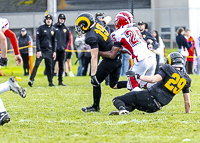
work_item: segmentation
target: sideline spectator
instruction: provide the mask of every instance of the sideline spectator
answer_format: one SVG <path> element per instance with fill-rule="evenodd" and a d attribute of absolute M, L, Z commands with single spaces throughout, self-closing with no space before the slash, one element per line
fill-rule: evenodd
<path fill-rule="evenodd" d="M 185 32 L 183 28 L 181 26 L 177 31 L 176 41 L 178 48 L 178 52 L 181 53 L 181 49 L 182 47 L 184 51 L 190 48 L 189 45 L 188 45 L 186 40 L 184 36 L 183 36 Z M 185 69 L 186 61 L 186 57 L 184 56 L 183 55 L 184 63 L 182 70 L 185 72 L 186 72 L 186 67 Z"/>
<path fill-rule="evenodd" d="M 69 36 L 69 31 L 68 27 L 66 27 L 64 23 L 65 23 L 66 18 L 64 14 L 59 14 L 58 18 L 58 22 L 54 24 L 54 25 L 56 32 L 57 45 L 56 56 L 56 60 L 54 61 L 53 62 L 53 72 L 54 70 L 54 66 L 55 68 L 56 61 L 58 61 L 58 85 L 65 86 L 66 86 L 63 82 L 63 78 L 62 78 L 64 66 L 65 56 L 65 50 L 68 45 L 70 40 Z"/>
<path fill-rule="evenodd" d="M 64 65 L 64 70 L 66 74 L 69 69 L 69 75 L 70 77 L 74 77 L 74 75 L 72 71 L 72 65 L 71 60 L 73 56 L 73 52 L 72 52 L 74 49 L 73 41 L 73 37 L 70 31 L 69 32 L 69 36 L 70 34 L 69 38 L 70 38 L 68 46 L 66 49 L 71 51 L 66 51 L 66 59 Z"/>
<path fill-rule="evenodd" d="M 19 48 L 22 47 L 28 46 L 29 44 L 30 41 L 32 45 L 32 40 L 31 36 L 27 35 L 27 31 L 24 27 L 23 29 L 22 27 L 20 35 L 17 39 L 18 39 Z M 24 72 L 24 76 L 29 76 L 29 58 L 28 51 L 28 47 L 25 48 L 21 49 L 20 48 L 20 53 L 23 60 L 23 66 Z"/>
<path fill-rule="evenodd" d="M 194 52 L 195 46 L 194 48 L 195 43 L 193 37 L 192 37 L 189 29 L 187 29 L 185 33 L 185 35 L 186 41 L 187 41 L 189 45 L 191 45 L 189 49 L 188 48 L 189 56 L 188 58 L 187 56 L 186 69 L 187 73 L 189 74 L 193 74 L 193 61 L 194 57 L 193 59 Z"/>
<path fill-rule="evenodd" d="M 85 44 L 84 50 L 86 51 L 83 53 L 83 56 L 82 63 L 83 67 L 82 76 L 86 76 L 87 74 L 88 67 L 91 62 L 91 51 L 90 53 L 91 48 L 90 45 Z M 91 67 L 90 70 L 89 75 L 91 75 Z"/>
<path fill-rule="evenodd" d="M 84 68 L 82 64 L 82 62 L 83 52 L 81 52 L 85 47 L 85 34 L 83 34 L 80 32 L 78 32 L 78 33 L 75 40 L 75 44 L 77 51 L 78 49 L 77 54 L 77 59 L 78 57 L 77 61 L 79 62 L 77 70 L 76 76 L 82 76 L 83 68 Z"/>
<path fill-rule="evenodd" d="M 199 37 L 195 39 L 195 54 L 197 57 L 197 69 L 196 74 L 199 75 L 200 75 L 200 35 Z"/>
<path fill-rule="evenodd" d="M 155 74 L 157 74 L 159 71 L 159 67 L 163 65 L 164 63 L 164 50 L 165 46 L 162 39 L 161 38 L 156 30 L 154 30 L 152 34 L 153 36 L 156 40 L 158 44 L 158 48 L 154 51 L 156 53 L 156 57 L 157 63 Z"/>
<path fill-rule="evenodd" d="M 57 41 L 55 34 L 55 29 L 52 25 L 53 21 L 53 17 L 49 14 L 45 16 L 44 22 L 45 24 L 40 26 L 37 30 L 36 41 L 36 52 L 37 50 L 36 57 L 35 65 L 34 67 L 28 83 L 28 84 L 31 88 L 33 85 L 34 80 L 35 76 L 36 76 L 37 70 L 42 60 L 45 59 L 45 64 L 48 81 L 49 82 L 49 86 L 55 86 L 53 83 L 52 78 L 53 78 L 52 64 L 52 60 L 55 60 L 56 59 L 56 55 Z M 53 56 L 53 59 L 52 58 Z"/>

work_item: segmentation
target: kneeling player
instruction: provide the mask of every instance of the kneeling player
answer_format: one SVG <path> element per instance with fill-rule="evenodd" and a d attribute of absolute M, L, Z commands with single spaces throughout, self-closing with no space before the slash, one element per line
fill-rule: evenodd
<path fill-rule="evenodd" d="M 178 94 L 182 89 L 183 93 L 184 100 L 185 106 L 185 111 L 186 113 L 190 113 L 191 104 L 190 103 L 189 86 L 190 88 L 191 81 L 190 77 L 184 72 L 180 70 L 183 68 L 183 58 L 181 54 L 177 52 L 172 52 L 167 58 L 166 63 L 161 69 L 159 73 L 153 76 L 150 76 L 140 75 L 132 71 L 127 71 L 127 75 L 136 78 L 134 79 L 139 79 L 145 81 L 149 83 L 156 83 L 150 88 L 143 91 L 136 91 L 130 92 L 124 95 L 117 97 L 114 98 L 113 101 L 114 106 L 118 109 L 118 111 L 114 111 L 109 114 L 110 115 L 115 115 L 128 114 L 135 109 L 149 113 L 155 112 L 159 110 L 170 102 L 176 94 Z"/>
<path fill-rule="evenodd" d="M 9 80 L 5 82 L 0 84 L 0 94 L 2 94 L 4 92 L 8 91 L 12 91 L 18 94 L 22 97 L 24 98 L 26 97 L 26 93 L 24 89 L 21 87 L 19 85 L 15 79 L 15 77 L 11 77 L 8 79 Z M 9 122 L 10 121 L 10 117 L 4 106 L 2 99 L 0 97 L 0 125 L 2 125 Z"/>

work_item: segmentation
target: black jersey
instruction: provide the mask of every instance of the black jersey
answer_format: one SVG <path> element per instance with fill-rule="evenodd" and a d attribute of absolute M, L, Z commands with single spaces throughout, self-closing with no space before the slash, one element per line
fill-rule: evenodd
<path fill-rule="evenodd" d="M 54 25 L 56 32 L 57 46 L 57 50 L 62 51 L 64 51 L 68 46 L 70 39 L 69 31 L 68 26 L 67 28 L 64 24 L 60 24 L 59 22 L 55 24 Z"/>
<path fill-rule="evenodd" d="M 37 30 L 36 38 L 36 42 L 37 52 L 40 51 L 50 51 L 48 50 L 55 52 L 57 47 L 57 40 L 55 34 L 55 28 L 53 26 L 49 26 L 45 24 L 43 25 L 41 25 Z"/>
<path fill-rule="evenodd" d="M 96 48 L 100 49 L 98 50 L 101 51 L 110 51 L 112 49 L 113 43 L 110 38 L 110 36 L 108 32 L 105 28 L 104 26 L 105 26 L 103 22 L 100 21 L 96 22 L 96 23 L 91 30 L 86 33 L 85 42 L 87 44 L 91 46 L 91 49 Z"/>
<path fill-rule="evenodd" d="M 162 104 L 162 106 L 166 105 L 172 100 L 174 96 L 180 92 L 182 89 L 183 93 L 189 93 L 189 89 L 191 82 L 191 78 L 185 72 L 177 70 L 172 66 L 168 64 L 166 64 L 160 69 L 162 70 L 158 73 L 162 76 L 163 79 L 154 85 L 149 89 L 148 89 L 153 96 Z"/>

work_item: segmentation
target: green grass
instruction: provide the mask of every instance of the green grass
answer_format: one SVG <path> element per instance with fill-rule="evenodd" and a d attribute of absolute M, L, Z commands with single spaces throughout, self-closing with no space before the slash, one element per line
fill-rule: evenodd
<path fill-rule="evenodd" d="M 55 142 L 70 143 L 74 142 L 79 143 L 110 142 L 121 143 L 135 142 L 136 143 L 158 143 L 162 142 L 181 143 L 183 139 L 190 139 L 192 143 L 196 142 L 196 143 L 200 142 L 200 138 L 199 134 L 200 130 L 200 110 L 199 112 L 200 100 L 199 96 L 200 94 L 200 76 L 194 75 L 189 75 L 193 80 L 191 90 L 191 97 L 192 109 L 190 114 L 185 114 L 182 94 L 178 94 L 169 105 L 165 106 L 162 110 L 152 114 L 144 113 L 139 111 L 135 111 L 126 116 L 108 116 L 108 112 L 115 110 L 115 108 L 112 104 L 111 100 L 116 96 L 122 95 L 128 91 L 126 89 L 114 90 L 102 83 L 101 112 L 95 113 L 85 113 L 81 111 L 81 107 L 92 105 L 92 87 L 90 84 L 90 77 L 64 77 L 64 82 L 68 85 L 65 87 L 48 87 L 47 79 L 43 76 L 44 64 L 41 65 L 32 88 L 27 85 L 29 77 L 23 77 L 23 71 L 22 66 L 16 68 L 14 61 L 13 54 L 9 54 L 9 62 L 7 68 L 2 68 L 5 73 L 10 74 L 13 70 L 14 76 L 22 76 L 23 80 L 18 83 L 24 87 L 27 93 L 27 97 L 24 99 L 12 92 L 7 92 L 0 94 L 5 106 L 11 117 L 11 121 L 0 128 L 1 135 L 0 136 L 1 142 L 20 142 L 18 143 L 31 142 L 53 143 Z M 5 82 L 9 76 L 4 77 L 0 77 L 0 83 Z M 73 72 L 76 73 L 77 65 L 73 65 Z M 54 83 L 57 84 L 57 76 L 54 80 Z M 127 77 L 121 77 L 120 80 L 125 80 Z M 75 57 L 74 55 L 73 64 Z"/>

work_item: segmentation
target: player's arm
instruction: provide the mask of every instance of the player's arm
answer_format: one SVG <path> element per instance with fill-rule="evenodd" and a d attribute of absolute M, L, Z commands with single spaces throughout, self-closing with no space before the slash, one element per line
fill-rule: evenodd
<path fill-rule="evenodd" d="M 157 74 L 153 76 L 149 76 L 141 75 L 139 79 L 146 82 L 150 83 L 154 83 L 158 82 L 162 80 L 162 76 L 159 74 Z"/>
<path fill-rule="evenodd" d="M 139 75 L 141 74 L 136 73 L 133 71 L 127 71 L 126 74 L 128 76 L 134 77 L 135 79 L 139 79 L 146 82 L 151 83 L 155 83 L 160 81 L 164 78 L 159 74 L 157 74 L 153 76 Z"/>
<path fill-rule="evenodd" d="M 121 48 L 113 46 L 111 51 L 107 51 L 103 52 L 104 51 L 99 51 L 99 55 L 105 58 L 114 59 L 119 51 L 120 51 Z"/>
<path fill-rule="evenodd" d="M 94 48 L 92 49 L 91 50 L 91 84 L 94 86 L 99 86 L 100 83 L 98 81 L 96 77 L 96 73 L 98 64 L 98 50 L 99 52 L 98 48 Z"/>
<path fill-rule="evenodd" d="M 190 113 L 191 108 L 190 97 L 189 93 L 183 93 L 184 100 L 185 110 L 186 113 Z"/>

